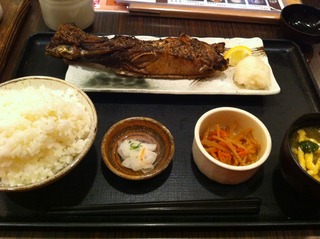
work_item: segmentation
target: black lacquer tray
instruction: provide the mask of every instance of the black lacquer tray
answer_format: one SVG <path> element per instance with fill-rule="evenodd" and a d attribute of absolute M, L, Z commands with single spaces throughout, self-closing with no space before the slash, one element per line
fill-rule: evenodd
<path fill-rule="evenodd" d="M 281 175 L 279 168 L 279 151 L 281 142 L 287 128 L 297 117 L 305 113 L 319 111 L 319 90 L 298 47 L 289 41 L 266 40 L 264 44 L 274 74 L 281 88 L 280 94 L 267 96 L 197 95 L 174 95 L 99 93 L 88 93 L 95 105 L 99 120 L 97 137 L 93 146 L 83 161 L 68 175 L 59 181 L 47 187 L 30 192 L 8 193 L 0 193 L 0 226 L 65 226 L 84 227 L 159 226 L 198 227 L 202 226 L 219 227 L 320 225 L 320 206 L 294 193 Z M 234 186 L 225 186 L 208 180 L 197 168 L 193 161 L 191 150 L 194 126 L 198 118 L 206 111 L 219 106 L 237 107 L 249 111 L 261 119 L 269 129 L 273 142 L 272 152 L 266 163 L 251 180 L 245 183 Z M 111 125 L 120 120 L 131 116 L 144 116 L 153 118 L 163 123 L 171 132 L 175 140 L 176 150 L 172 164 L 161 174 L 150 180 L 134 182 L 121 179 L 108 170 L 101 159 L 100 146 L 103 135 Z M 136 203 L 168 201 L 185 201 L 215 199 L 244 199 L 258 197 L 261 201 L 260 211 L 255 214 L 209 214 L 183 215 L 178 213 L 149 215 L 116 214 L 100 215 L 95 213 L 83 215 L 73 214 L 50 214 L 51 208 L 60 207 L 70 208 L 80 206 L 120 203 Z M 68 67 L 62 61 L 46 56 L 44 52 L 45 45 L 50 41 L 52 34 L 35 34 L 29 39 L 17 71 L 16 77 L 31 75 L 45 75 L 63 78 Z"/>

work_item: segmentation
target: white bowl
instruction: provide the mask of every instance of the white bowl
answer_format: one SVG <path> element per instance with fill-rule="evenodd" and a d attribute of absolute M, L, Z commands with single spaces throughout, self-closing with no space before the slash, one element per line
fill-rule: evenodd
<path fill-rule="evenodd" d="M 43 86 L 51 90 L 62 90 L 73 89 L 75 93 L 72 95 L 79 99 L 80 104 L 84 106 L 85 111 L 88 112 L 90 119 L 90 124 L 86 133 L 86 135 L 82 136 L 84 141 L 84 145 L 80 146 L 82 147 L 81 152 L 72 157 L 72 159 L 58 171 L 53 175 L 49 176 L 45 179 L 37 179 L 32 182 L 25 183 L 21 183 L 18 185 L 14 185 L 10 186 L 6 184 L 0 182 L 0 191 L 25 191 L 42 187 L 51 183 L 63 177 L 79 164 L 91 147 L 94 141 L 96 135 L 97 129 L 97 116 L 95 108 L 92 102 L 88 96 L 81 90 L 66 81 L 51 77 L 41 76 L 27 76 L 29 77 L 24 77 L 5 82 L 0 85 L 0 90 L 4 90 L 3 93 L 4 94 L 6 90 L 22 90 L 23 88 L 30 87 L 38 89 Z M 36 135 L 33 137 L 40 137 L 41 135 L 34 134 Z M 6 115 L 2 115 L 2 117 L 6 117 Z M 0 91 L 0 98 L 2 93 Z M 23 105 L 24 101 L 21 101 Z M 42 148 L 45 146 L 44 144 Z M 24 158 L 21 159 L 25 160 Z"/>
<path fill-rule="evenodd" d="M 267 159 L 271 151 L 272 143 L 270 135 L 265 125 L 255 116 L 241 109 L 229 107 L 220 107 L 207 112 L 200 117 L 195 126 L 194 133 L 194 138 L 192 148 L 193 157 L 196 164 L 200 171 L 210 179 L 222 184 L 228 184 L 232 185 L 241 183 L 246 181 L 254 175 L 259 168 Z M 213 157 L 206 151 L 201 142 L 200 136 L 203 134 L 208 127 L 212 127 L 217 124 L 225 126 L 231 126 L 236 121 L 241 129 L 249 128 L 253 128 L 253 136 L 261 146 L 257 161 L 249 165 L 241 166 L 235 166 L 226 164 Z"/>

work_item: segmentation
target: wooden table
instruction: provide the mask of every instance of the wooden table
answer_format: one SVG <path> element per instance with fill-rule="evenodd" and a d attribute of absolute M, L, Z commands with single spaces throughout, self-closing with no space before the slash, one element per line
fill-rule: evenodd
<path fill-rule="evenodd" d="M 133 16 L 127 14 L 107 13 L 96 13 L 96 18 L 92 27 L 87 30 L 97 33 L 166 36 L 170 35 L 175 36 L 183 32 L 193 36 L 206 37 L 204 36 L 217 37 L 259 37 L 263 39 L 279 39 L 283 38 L 282 33 L 277 25 L 272 25 L 226 22 L 216 21 L 165 18 Z M 0 235 L 1 238 L 73 238 L 94 238 L 115 237 L 138 238 L 165 238 L 169 237 L 182 238 L 199 238 L 214 237 L 231 238 L 235 237 L 248 238 L 303 238 L 320 236 L 320 228 L 310 227 L 305 227 L 285 228 L 255 228 L 227 229 L 214 230 L 209 228 L 190 229 L 168 228 L 155 228 L 134 229 L 130 228 L 110 229 L 93 228 L 89 229 L 69 228 L 1 228 Z M 31 2 L 31 9 L 23 26 L 20 31 L 10 55 L 6 66 L 0 76 L 0 82 L 6 81 L 12 79 L 28 37 L 35 33 L 50 31 L 43 22 L 38 2 L 35 0 Z M 319 54 L 320 46 L 313 46 L 313 51 L 303 49 L 309 62 L 309 65 L 315 79 L 320 83 L 320 56 Z M 304 3 L 320 7 L 319 0 L 305 0 Z"/>

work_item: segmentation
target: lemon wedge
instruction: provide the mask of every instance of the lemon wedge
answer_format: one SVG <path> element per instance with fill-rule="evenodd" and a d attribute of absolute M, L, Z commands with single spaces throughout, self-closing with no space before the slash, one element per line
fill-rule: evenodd
<path fill-rule="evenodd" d="M 227 50 L 224 54 L 224 58 L 227 59 L 229 59 L 229 63 L 231 66 L 235 66 L 243 59 L 252 54 L 252 50 L 249 48 L 245 46 L 241 45 L 230 48 L 228 51 Z"/>

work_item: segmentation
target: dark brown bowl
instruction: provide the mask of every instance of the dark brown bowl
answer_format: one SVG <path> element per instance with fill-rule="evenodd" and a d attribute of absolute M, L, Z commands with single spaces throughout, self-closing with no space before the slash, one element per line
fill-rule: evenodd
<path fill-rule="evenodd" d="M 303 44 L 310 45 L 315 44 L 320 42 L 320 9 L 310 6 L 302 4 L 292 4 L 283 8 L 281 12 L 280 19 L 280 26 L 286 38 L 299 44 Z"/>
<path fill-rule="evenodd" d="M 315 179 L 311 176 L 303 169 L 295 158 L 291 150 L 290 142 L 290 138 L 294 132 L 301 128 L 313 126 L 313 127 L 320 126 L 320 113 L 311 113 L 302 116 L 295 120 L 287 131 L 284 137 L 280 151 L 280 165 L 281 171 L 284 177 L 291 187 L 302 197 L 307 197 L 313 199 L 320 200 L 320 182 Z"/>
<path fill-rule="evenodd" d="M 123 178 L 131 180 L 141 180 L 150 178 L 156 176 L 167 168 L 173 158 L 175 147 L 173 138 L 169 130 L 161 123 L 153 119 L 145 117 L 132 117 L 120 121 L 115 124 L 107 131 L 102 140 L 101 149 L 103 160 L 108 168 L 117 175 Z M 117 151 L 118 147 L 118 143 L 123 141 L 125 139 L 134 139 L 142 142 L 156 144 L 156 148 L 157 158 L 154 164 L 154 168 L 150 171 L 146 173 L 139 171 L 134 171 L 121 165 L 122 161 Z"/>

